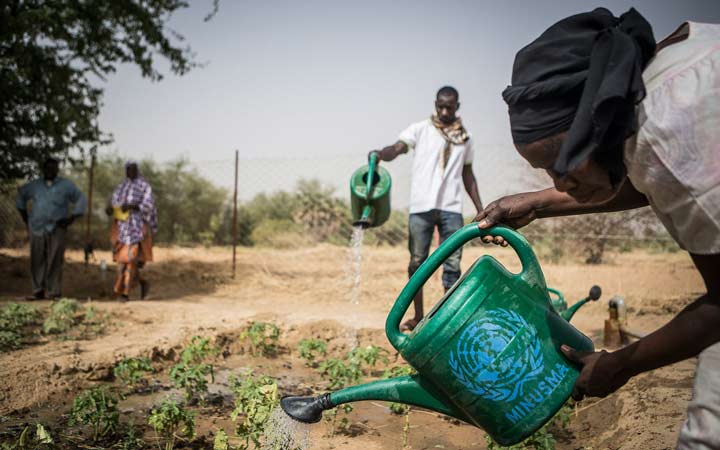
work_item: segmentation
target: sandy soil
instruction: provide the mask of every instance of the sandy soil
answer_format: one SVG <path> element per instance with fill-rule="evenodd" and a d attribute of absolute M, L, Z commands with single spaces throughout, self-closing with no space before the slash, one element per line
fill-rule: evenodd
<path fill-rule="evenodd" d="M 239 249 L 236 277 L 231 279 L 229 249 L 157 248 L 156 261 L 145 271 L 152 284 L 151 299 L 120 304 L 105 298 L 114 277 L 112 264 L 104 280 L 98 261 L 111 259 L 107 253 L 99 252 L 90 267 L 83 266 L 81 252 L 67 252 L 64 295 L 92 302 L 100 311 L 110 314 L 113 324 L 105 335 L 92 340 L 72 341 L 44 338 L 20 350 L 0 354 L 0 416 L 35 418 L 40 410 L 61 411 L 78 390 L 111 377 L 111 368 L 123 357 L 147 355 L 158 361 L 173 360 L 182 343 L 195 334 L 218 337 L 227 345 L 249 319 L 273 320 L 284 329 L 283 345 L 292 350 L 301 337 L 324 337 L 339 352 L 347 342 L 348 329 L 359 328 L 362 341 L 390 348 L 382 332 L 387 312 L 406 280 L 407 254 L 403 248 L 364 248 L 359 306 L 350 304 L 347 249 L 328 245 L 288 250 Z M 683 253 L 657 254 L 634 252 L 611 255 L 608 263 L 591 267 L 574 260 L 542 266 L 549 285 L 561 290 L 570 301 L 582 297 L 593 283 L 603 287 L 603 300 L 583 307 L 572 322 L 602 348 L 602 326 L 607 314 L 607 300 L 614 294 L 622 295 L 629 307 L 631 329 L 647 333 L 659 327 L 702 291 L 702 283 L 689 258 Z M 625 388 L 603 400 L 588 399 L 578 404 L 567 432 L 559 436 L 558 449 L 672 449 L 691 391 L 695 362 L 691 360 L 634 378 Z M 323 439 L 324 430 L 313 430 L 313 449 L 346 448 L 352 449 L 399 448 L 401 418 L 390 415 L 384 406 L 367 403 L 355 409 L 352 418 L 362 432 Z M 412 448 L 485 448 L 482 431 L 466 425 L 450 422 L 423 410 L 413 414 L 410 442 Z M 0 302 L 16 301 L 29 291 L 28 262 L 23 250 L 0 250 Z M 470 247 L 465 250 L 462 266 L 467 267 L 482 253 L 492 253 L 512 270 L 519 270 L 519 261 L 509 249 Z M 288 368 L 302 365 L 289 353 L 278 361 L 265 362 L 281 379 Z M 227 370 L 264 363 L 230 358 L 217 364 Z M 428 285 L 426 299 L 438 299 L 442 293 L 438 273 Z M 308 371 L 300 381 L 314 387 L 313 373 Z M 298 389 L 298 382 L 286 385 Z"/>

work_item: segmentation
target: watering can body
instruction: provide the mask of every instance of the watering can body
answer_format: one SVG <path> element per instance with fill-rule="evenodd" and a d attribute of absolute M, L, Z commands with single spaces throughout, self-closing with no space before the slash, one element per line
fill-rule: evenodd
<path fill-rule="evenodd" d="M 415 375 L 377 381 L 343 389 L 317 397 L 285 397 L 281 404 L 287 413 L 298 420 L 309 423 L 320 421 L 321 411 L 344 403 L 365 400 L 384 400 L 420 406 L 451 416 L 482 428 L 497 442 L 503 445 L 512 445 L 527 438 L 553 417 L 571 395 L 580 370 L 561 355 L 560 346 L 565 344 L 582 351 L 593 351 L 592 341 L 577 330 L 553 308 L 541 269 L 529 244 L 518 232 L 502 227 L 484 230 L 471 223 L 450 236 L 416 271 L 398 297 L 387 318 L 386 333 L 390 342 L 416 371 Z M 482 256 L 461 277 L 410 334 L 399 332 L 400 323 L 415 295 L 446 259 L 470 240 L 485 235 L 502 236 L 516 251 L 522 264 L 522 271 L 516 275 L 510 272 L 491 256 Z"/>
<path fill-rule="evenodd" d="M 390 193 L 392 182 L 389 172 L 384 168 L 376 164 L 376 156 L 368 164 L 361 167 L 354 172 L 350 179 L 351 214 L 354 223 L 361 223 L 363 227 L 376 227 L 382 225 L 389 217 L 391 212 Z"/>

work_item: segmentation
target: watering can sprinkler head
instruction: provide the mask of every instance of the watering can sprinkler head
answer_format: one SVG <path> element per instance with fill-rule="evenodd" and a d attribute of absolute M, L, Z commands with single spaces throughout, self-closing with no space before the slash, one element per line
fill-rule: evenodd
<path fill-rule="evenodd" d="M 576 303 L 566 310 L 560 313 L 562 317 L 566 320 L 570 321 L 573 316 L 577 311 L 581 307 L 586 303 L 590 301 L 597 301 L 601 297 L 602 293 L 602 289 L 597 285 L 593 285 L 589 291 L 588 296 L 581 300 Z"/>
<path fill-rule="evenodd" d="M 280 405 L 284 412 L 293 419 L 300 422 L 308 424 L 316 423 L 320 421 L 322 417 L 322 412 L 335 406 L 330 400 L 330 394 L 327 393 L 316 397 L 289 396 L 281 398 Z"/>

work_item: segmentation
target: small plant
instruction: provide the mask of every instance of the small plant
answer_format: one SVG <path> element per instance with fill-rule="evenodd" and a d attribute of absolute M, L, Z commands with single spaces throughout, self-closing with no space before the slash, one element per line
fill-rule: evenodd
<path fill-rule="evenodd" d="M 274 323 L 258 322 L 252 321 L 240 335 L 240 339 L 249 341 L 251 355 L 256 356 L 276 356 L 278 348 L 277 345 L 280 334 L 280 330 Z"/>
<path fill-rule="evenodd" d="M 236 422 L 242 415 L 242 421 L 236 425 L 236 434 L 245 441 L 238 448 L 244 450 L 249 449 L 251 441 L 257 447 L 261 446 L 260 439 L 263 435 L 264 427 L 272 411 L 279 403 L 278 389 L 276 381 L 271 377 L 263 375 L 254 376 L 252 371 L 247 371 L 242 378 L 231 377 L 230 384 L 234 397 L 235 408 L 231 414 L 231 419 Z"/>
<path fill-rule="evenodd" d="M 219 429 L 215 434 L 213 445 L 213 450 L 230 450 L 229 440 L 227 435 L 223 429 Z"/>
<path fill-rule="evenodd" d="M 403 449 L 407 447 L 409 443 L 410 417 L 410 413 L 411 409 L 410 405 L 394 402 L 393 402 L 388 406 L 393 414 L 401 415 L 405 417 L 405 419 L 402 431 L 402 447 Z M 415 370 L 409 366 L 398 366 L 386 370 L 384 373 L 383 378 L 393 378 L 415 374 Z"/>
<path fill-rule="evenodd" d="M 23 334 L 22 329 L 27 326 L 33 324 L 38 320 L 40 315 L 37 309 L 31 306 L 23 304 L 11 303 L 0 310 L 0 351 L 11 350 L 21 347 Z"/>
<path fill-rule="evenodd" d="M 117 407 L 118 399 L 111 394 L 106 387 L 100 386 L 84 391 L 75 397 L 70 415 L 70 424 L 74 425 L 78 424 L 91 425 L 93 429 L 93 441 L 97 441 L 101 437 L 115 433 L 117 429 L 119 421 L 119 411 Z"/>
<path fill-rule="evenodd" d="M 66 332 L 76 324 L 76 315 L 80 309 L 80 305 L 75 299 L 63 298 L 52 304 L 49 315 L 45 320 L 43 324 L 43 332 L 46 334 L 58 334 Z"/>
<path fill-rule="evenodd" d="M 153 368 L 150 359 L 146 357 L 140 358 L 127 358 L 121 361 L 114 369 L 114 376 L 126 386 L 135 386 L 143 377 L 147 373 L 153 372 Z"/>
<path fill-rule="evenodd" d="M 26 304 L 10 303 L 5 306 L 0 312 L 0 328 L 7 329 L 15 329 L 35 323 L 39 318 L 40 314 L 37 308 Z"/>
<path fill-rule="evenodd" d="M 321 356 L 323 357 L 327 355 L 327 347 L 326 342 L 319 339 L 302 339 L 299 343 L 298 348 L 300 357 L 306 361 L 306 365 L 310 367 L 318 367 L 317 357 Z"/>
<path fill-rule="evenodd" d="M 181 353 L 180 358 L 181 362 L 188 364 L 199 364 L 208 358 L 219 354 L 219 349 L 216 347 L 210 344 L 209 339 L 198 336 L 193 336 L 189 345 L 185 347 Z"/>
<path fill-rule="evenodd" d="M 145 443 L 142 438 L 142 433 L 138 431 L 133 422 L 131 421 L 128 425 L 128 427 L 122 440 L 118 444 L 120 450 L 140 450 L 145 447 Z"/>
<path fill-rule="evenodd" d="M 343 360 L 335 358 L 331 358 L 322 362 L 318 368 L 322 378 L 327 380 L 329 389 L 335 390 L 344 388 L 346 386 L 359 383 L 362 377 L 362 372 L 360 368 L 358 360 L 349 359 Z M 337 423 L 339 408 L 343 411 L 346 416 L 354 409 L 351 404 L 344 404 L 326 413 L 326 419 L 330 424 L 331 431 L 329 436 L 333 437 L 339 424 Z M 339 427 L 342 431 L 346 431 L 349 426 L 349 420 L 344 416 L 340 421 Z"/>
<path fill-rule="evenodd" d="M 0 445 L 0 450 L 49 450 L 55 448 L 54 441 L 51 435 L 42 424 L 38 423 L 35 426 L 35 434 L 31 432 L 32 426 L 28 425 L 24 427 L 19 437 L 12 443 L 4 443 Z"/>
<path fill-rule="evenodd" d="M 389 364 L 388 351 L 380 347 L 374 345 L 370 345 L 366 347 L 358 347 L 349 352 L 348 359 L 353 363 L 359 366 L 366 365 L 372 369 L 378 361 L 386 365 Z"/>
<path fill-rule="evenodd" d="M 550 421 L 532 435 L 525 440 L 517 444 L 510 446 L 502 446 L 494 442 L 490 436 L 486 434 L 485 438 L 488 450 L 555 450 L 556 439 L 551 429 L 564 429 L 570 421 L 574 403 L 573 400 L 569 400 L 556 414 Z"/>
<path fill-rule="evenodd" d="M 179 434 L 188 439 L 194 438 L 195 434 L 195 420 L 194 413 L 187 411 L 184 407 L 173 400 L 168 398 L 163 401 L 159 408 L 153 408 L 151 414 L 148 419 L 148 424 L 152 426 L 159 440 L 163 442 L 165 450 L 172 450 L 174 446 Z"/>
<path fill-rule="evenodd" d="M 198 336 L 194 336 L 189 344 L 181 353 L 179 362 L 171 368 L 169 375 L 172 382 L 178 388 L 184 389 L 186 394 L 186 398 L 190 399 L 196 394 L 201 394 L 207 392 L 208 376 L 213 383 L 214 379 L 214 365 L 202 362 L 207 358 L 215 355 L 220 351 L 209 343 L 209 339 Z"/>

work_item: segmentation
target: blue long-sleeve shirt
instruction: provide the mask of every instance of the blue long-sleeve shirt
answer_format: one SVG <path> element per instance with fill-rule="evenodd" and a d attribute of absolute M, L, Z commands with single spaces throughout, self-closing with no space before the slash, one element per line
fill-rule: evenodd
<path fill-rule="evenodd" d="M 36 235 L 53 232 L 57 225 L 57 221 L 69 217 L 70 203 L 74 204 L 72 216 L 80 216 L 86 212 L 87 204 L 86 198 L 73 182 L 64 178 L 57 177 L 51 182 L 44 179 L 37 179 L 20 186 L 16 200 L 16 206 L 18 210 L 27 211 L 28 202 L 32 201 L 32 206 L 28 215 L 30 231 Z"/>

